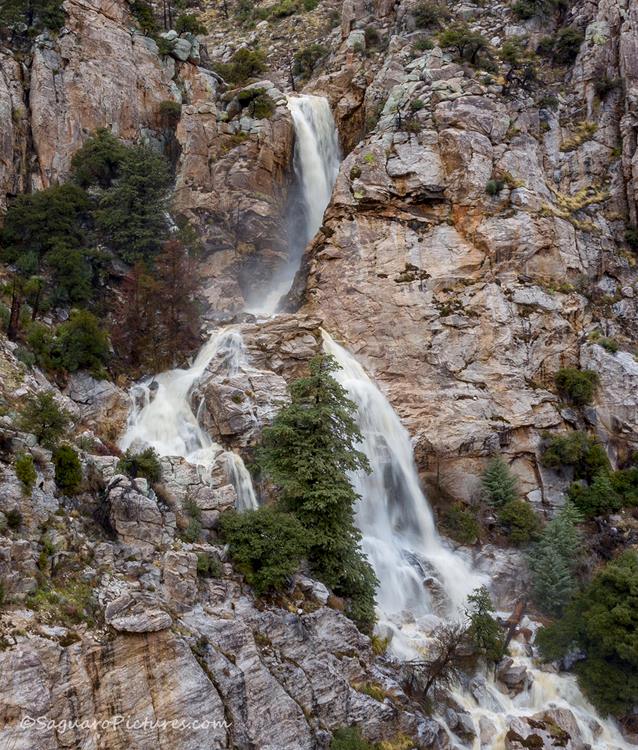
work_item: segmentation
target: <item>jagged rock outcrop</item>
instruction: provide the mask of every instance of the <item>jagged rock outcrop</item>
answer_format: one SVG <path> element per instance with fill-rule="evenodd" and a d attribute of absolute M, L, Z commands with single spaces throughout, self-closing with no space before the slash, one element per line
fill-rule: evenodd
<path fill-rule="evenodd" d="M 626 3 L 604 5 L 577 20 L 589 29 L 568 87 L 552 86 L 559 94 L 558 112 L 542 102 L 543 89 L 506 91 L 501 84 L 453 61 L 451 54 L 438 48 L 415 54 L 408 38 L 395 36 L 369 90 L 372 102 L 385 101 L 375 128 L 344 160 L 323 227 L 308 255 L 290 303 L 302 301 L 302 312 L 321 315 L 325 327 L 344 342 L 378 380 L 416 440 L 416 453 L 431 484 L 456 498 L 472 499 L 485 456 L 497 451 L 507 454 L 528 498 L 552 505 L 561 502 L 561 490 L 537 462 L 542 431 L 567 428 L 552 379 L 560 367 L 589 363 L 598 368 L 604 385 L 596 398 L 597 430 L 614 458 L 637 446 L 627 409 L 617 406 L 632 376 L 621 363 L 632 359 L 630 353 L 591 358 L 587 336 L 597 333 L 617 339 L 621 349 L 629 349 L 638 316 L 635 300 L 636 276 L 623 245 L 624 228 L 634 220 L 626 192 L 634 193 L 630 163 L 636 148 L 631 116 L 615 128 L 619 108 L 635 109 L 631 69 L 626 91 L 616 90 L 594 107 L 592 91 L 602 66 L 611 79 L 625 73 L 636 36 L 632 11 Z M 521 32 L 501 7 L 484 8 L 474 22 L 496 45 Z M 488 181 L 501 180 L 495 195 L 489 195 Z"/>

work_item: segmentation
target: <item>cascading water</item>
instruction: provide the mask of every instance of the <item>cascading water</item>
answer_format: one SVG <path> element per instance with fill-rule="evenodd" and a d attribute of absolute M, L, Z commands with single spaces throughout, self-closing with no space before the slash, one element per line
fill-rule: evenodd
<path fill-rule="evenodd" d="M 198 466 L 203 473 L 210 470 L 214 462 L 223 450 L 202 428 L 191 407 L 190 396 L 192 389 L 202 376 L 208 365 L 214 358 L 220 359 L 230 375 L 236 372 L 241 363 L 244 354 L 243 341 L 236 328 L 230 327 L 214 333 L 198 354 L 190 368 L 167 371 L 134 386 L 131 391 L 132 408 L 128 421 L 127 429 L 120 441 L 120 447 L 125 450 L 133 445 L 151 446 L 162 456 L 179 456 Z M 257 507 L 257 502 L 249 475 L 240 456 L 233 453 L 223 453 L 228 463 L 229 473 L 238 495 L 237 508 L 242 509 Z"/>
<path fill-rule="evenodd" d="M 379 580 L 377 595 L 378 629 L 383 636 L 391 636 L 390 651 L 399 659 L 420 657 L 428 647 L 428 635 L 442 619 L 461 620 L 465 601 L 471 591 L 486 582 L 474 573 L 462 557 L 445 546 L 436 530 L 432 514 L 419 482 L 409 436 L 389 403 L 353 356 L 323 331 L 323 350 L 334 356 L 340 367 L 335 376 L 357 407 L 357 421 L 363 437 L 361 448 L 369 459 L 371 473 L 358 472 L 351 477 L 360 498 L 356 511 L 356 522 L 362 534 L 362 546 Z M 482 718 L 494 726 L 494 738 L 487 745 L 475 740 L 474 748 L 504 748 L 509 716 L 525 717 L 551 707 L 570 709 L 575 716 L 581 735 L 593 750 L 631 750 L 614 723 L 597 718 L 594 709 L 579 690 L 574 677 L 540 670 L 527 653 L 524 645 L 513 640 L 510 650 L 517 663 L 525 666 L 533 680 L 531 688 L 512 699 L 500 691 L 494 682 L 486 682 L 484 700 L 478 703 L 475 697 L 459 689 L 454 696 L 459 704 L 472 715 L 477 728 Z M 537 624 L 527 621 L 526 625 L 533 630 Z"/>
<path fill-rule="evenodd" d="M 305 248 L 321 226 L 324 212 L 329 202 L 340 164 L 340 155 L 338 135 L 328 101 L 323 97 L 308 95 L 290 95 L 286 101 L 292 117 L 295 131 L 295 141 L 293 163 L 298 201 L 295 205 L 302 212 L 291 225 L 288 251 L 286 260 L 274 275 L 269 289 L 259 300 L 248 305 L 247 312 L 264 315 L 274 314 L 281 299 L 291 288 Z"/>
<path fill-rule="evenodd" d="M 323 331 L 323 349 L 334 357 L 341 368 L 334 376 L 346 390 L 358 409 L 358 424 L 363 436 L 362 450 L 369 459 L 371 473 L 359 472 L 352 476 L 353 484 L 361 498 L 357 508 L 357 524 L 363 536 L 362 546 L 380 581 L 377 598 L 381 629 L 389 629 L 392 635 L 391 647 L 396 656 L 414 658 L 423 642 L 423 633 L 432 629 L 440 615 L 452 618 L 459 615 L 469 593 L 483 583 L 480 577 L 472 573 L 465 561 L 444 545 L 436 530 L 432 514 L 419 482 L 409 436 L 389 403 L 356 360 Z"/>
<path fill-rule="evenodd" d="M 363 435 L 363 449 L 371 463 L 371 474 L 356 473 L 351 479 L 361 498 L 355 515 L 362 534 L 362 545 L 380 581 L 377 597 L 380 633 L 392 636 L 391 650 L 398 659 L 411 658 L 427 649 L 429 633 L 443 619 L 460 619 L 467 594 L 484 582 L 462 556 L 448 548 L 437 533 L 432 513 L 420 486 L 408 434 L 388 402 L 353 356 L 324 333 L 324 349 L 342 365 L 336 376 L 357 406 L 359 426 Z M 233 326 L 214 333 L 189 368 L 167 371 L 132 388 L 133 409 L 120 444 L 123 450 L 134 444 L 151 445 L 162 455 L 179 455 L 207 472 L 222 455 L 238 495 L 237 507 L 243 510 L 258 507 L 249 473 L 238 454 L 226 453 L 204 432 L 189 397 L 211 361 L 219 357 L 230 375 L 246 363 L 240 332 Z M 339 154 L 337 133 L 326 99 L 312 96 L 290 96 L 288 102 L 296 132 L 294 162 L 303 219 L 290 247 L 288 259 L 261 301 L 246 311 L 270 315 L 292 284 L 305 246 L 319 228 L 338 172 Z M 533 686 L 513 699 L 503 694 L 493 682 L 487 682 L 484 701 L 459 689 L 454 698 L 472 715 L 477 729 L 480 721 L 490 721 L 495 730 L 492 739 L 482 743 L 477 737 L 473 748 L 504 748 L 508 716 L 527 716 L 552 706 L 573 711 L 584 739 L 595 750 L 631 750 L 613 723 L 599 720 L 571 677 L 539 670 L 523 646 L 514 640 L 511 651 L 517 663 L 525 666 L 533 678 Z"/>

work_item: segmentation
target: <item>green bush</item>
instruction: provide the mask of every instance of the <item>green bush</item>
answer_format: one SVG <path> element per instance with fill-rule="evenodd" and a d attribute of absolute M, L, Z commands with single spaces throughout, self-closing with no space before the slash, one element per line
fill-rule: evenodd
<path fill-rule="evenodd" d="M 97 318 L 91 313 L 85 310 L 73 310 L 70 319 L 58 327 L 54 344 L 55 352 L 61 367 L 70 372 L 74 372 L 80 369 L 87 369 L 96 375 L 101 375 L 110 356 L 110 348 L 108 334 L 100 328 Z"/>
<path fill-rule="evenodd" d="M 503 526 L 510 541 L 515 544 L 522 544 L 530 542 L 537 538 L 541 527 L 540 521 L 537 515 L 529 503 L 519 499 L 508 501 L 501 509 L 498 516 L 499 523 Z"/>
<path fill-rule="evenodd" d="M 31 492 L 36 481 L 37 476 L 32 455 L 28 453 L 22 453 L 16 458 L 15 467 L 16 476 L 23 485 L 27 493 Z"/>
<path fill-rule="evenodd" d="M 566 8 L 567 3 L 566 0 L 518 0 L 512 4 L 512 10 L 516 17 L 523 20 L 527 20 L 537 16 L 546 16 L 553 13 L 557 10 Z"/>
<path fill-rule="evenodd" d="M 638 250 L 638 228 L 634 227 L 629 227 L 625 232 L 625 240 L 632 250 Z"/>
<path fill-rule="evenodd" d="M 280 1 L 271 7 L 270 12 L 271 17 L 276 18 L 284 18 L 293 15 L 299 11 L 299 4 L 298 0 L 278 0 Z"/>
<path fill-rule="evenodd" d="M 582 558 L 582 535 L 577 526 L 583 519 L 580 513 L 571 503 L 567 503 L 556 516 L 544 528 L 538 543 L 534 546 L 528 560 L 529 566 L 532 573 L 532 594 L 534 602 L 547 614 L 556 616 L 561 614 L 577 590 L 576 571 Z"/>
<path fill-rule="evenodd" d="M 181 116 L 182 107 L 182 103 L 172 100 L 165 100 L 160 103 L 160 117 L 171 127 L 175 127 L 179 121 Z"/>
<path fill-rule="evenodd" d="M 58 405 L 51 392 L 41 392 L 27 398 L 18 420 L 18 428 L 34 435 L 40 444 L 48 448 L 53 448 L 66 432 L 70 425 L 71 419 L 71 414 Z"/>
<path fill-rule="evenodd" d="M 309 78 L 313 72 L 319 60 L 327 54 L 328 49 L 320 44 L 314 43 L 295 52 L 293 58 L 293 75 L 305 78 Z"/>
<path fill-rule="evenodd" d="M 106 128 L 100 128 L 94 133 L 73 156 L 71 164 L 71 171 L 72 179 L 82 188 L 98 187 L 102 189 L 108 189 L 119 175 L 127 154 L 127 147 Z"/>
<path fill-rule="evenodd" d="M 257 510 L 240 513 L 233 511 L 222 514 L 220 524 L 222 539 L 229 545 L 230 555 L 237 569 L 244 574 L 246 580 L 259 594 L 284 588 L 289 578 L 298 570 L 301 560 L 305 555 L 308 548 L 309 535 L 295 516 L 265 507 Z"/>
<path fill-rule="evenodd" d="M 489 463 L 483 473 L 481 482 L 483 499 L 489 504 L 496 508 L 500 508 L 504 506 L 508 503 L 517 499 L 517 483 L 515 478 L 509 467 L 501 457 L 495 457 Z"/>
<path fill-rule="evenodd" d="M 431 38 L 425 37 L 416 41 L 413 45 L 413 49 L 418 52 L 428 51 L 433 49 L 435 45 Z"/>
<path fill-rule="evenodd" d="M 162 473 L 160 461 L 157 453 L 153 447 L 149 447 L 140 452 L 132 452 L 129 448 L 117 464 L 117 471 L 133 478 L 141 477 L 146 479 L 151 482 L 160 482 Z"/>
<path fill-rule="evenodd" d="M 570 499 L 583 515 L 588 518 L 600 515 L 605 515 L 620 510 L 624 504 L 622 495 L 615 490 L 609 474 L 601 471 L 588 487 L 577 483 L 572 484 L 569 489 L 569 495 Z"/>
<path fill-rule="evenodd" d="M 412 12 L 415 22 L 416 28 L 433 28 L 442 26 L 444 22 L 448 21 L 451 15 L 445 4 L 429 0 L 423 0 L 416 5 Z"/>
<path fill-rule="evenodd" d="M 490 179 L 486 184 L 486 193 L 491 196 L 495 196 L 499 194 L 504 188 L 506 184 L 504 180 L 498 179 Z"/>
<path fill-rule="evenodd" d="M 64 444 L 56 448 L 52 458 L 55 469 L 55 483 L 64 493 L 73 494 L 80 488 L 83 478 L 82 466 L 77 453 L 71 446 Z"/>
<path fill-rule="evenodd" d="M 541 41 L 538 48 L 538 52 L 543 55 L 550 58 L 557 64 L 569 64 L 573 63 L 577 56 L 584 38 L 583 34 L 576 28 L 570 26 L 561 29 L 553 36 L 544 37 Z"/>
<path fill-rule="evenodd" d="M 365 740 L 362 736 L 358 727 L 344 727 L 334 730 L 333 736 L 330 745 L 330 750 L 374 750 L 374 746 Z"/>
<path fill-rule="evenodd" d="M 199 553 L 197 556 L 197 575 L 202 578 L 213 578 L 218 579 L 222 577 L 223 572 L 223 568 L 222 564 L 216 555 L 204 553 Z"/>
<path fill-rule="evenodd" d="M 258 119 L 265 119 L 271 117 L 275 111 L 275 103 L 271 97 L 267 94 L 265 89 L 261 88 L 251 88 L 241 91 L 236 97 L 243 109 L 247 109 L 251 117 Z"/>
<path fill-rule="evenodd" d="M 253 49 L 243 48 L 236 51 L 228 63 L 219 63 L 215 65 L 215 70 L 223 79 L 229 83 L 240 85 L 246 83 L 250 79 L 262 73 L 265 69 L 265 55 L 258 49 Z"/>
<path fill-rule="evenodd" d="M 626 552 L 603 568 L 592 581 L 570 604 L 561 620 L 537 633 L 537 643 L 546 659 L 557 659 L 576 648 L 583 650 L 586 658 L 575 666 L 579 684 L 584 693 L 603 716 L 610 714 L 620 717 L 630 711 L 638 702 L 638 577 L 638 556 L 634 550 Z"/>
<path fill-rule="evenodd" d="M 594 397 L 600 381 L 599 376 L 594 372 L 590 370 L 581 370 L 574 368 L 562 368 L 555 374 L 555 383 L 560 395 L 572 403 L 578 406 L 586 405 L 591 403 Z"/>
<path fill-rule="evenodd" d="M 187 498 L 184 504 L 184 508 L 188 516 L 188 522 L 186 527 L 181 533 L 182 540 L 188 543 L 194 543 L 200 538 L 202 531 L 201 517 L 202 513 L 201 509 L 193 499 Z"/>
<path fill-rule="evenodd" d="M 478 65 L 484 62 L 481 58 L 481 53 L 485 51 L 489 45 L 488 40 L 478 32 L 472 30 L 464 23 L 456 23 L 439 33 L 438 38 L 439 43 L 442 48 L 451 48 L 455 50 L 458 61 L 466 61 L 474 65 Z"/>
<path fill-rule="evenodd" d="M 196 35 L 203 35 L 207 33 L 207 29 L 195 14 L 184 13 L 178 16 L 175 26 L 175 30 L 180 34 L 185 33 L 190 33 Z"/>
<path fill-rule="evenodd" d="M 142 31 L 146 34 L 150 36 L 154 35 L 157 30 L 157 23 L 154 16 L 152 6 L 145 0 L 129 0 L 130 9 L 132 14 L 137 21 Z"/>
<path fill-rule="evenodd" d="M 59 31 L 65 24 L 65 15 L 62 0 L 22 0 L 4 0 L 0 5 L 0 29 L 10 27 L 19 33 L 21 24 L 27 27 L 28 35 L 32 36 L 43 29 L 48 29 L 52 31 Z"/>
<path fill-rule="evenodd" d="M 574 468 L 574 479 L 584 479 L 589 482 L 601 471 L 609 470 L 610 466 L 604 447 L 593 437 L 583 432 L 575 431 L 565 434 L 552 436 L 542 450 L 541 459 L 542 464 L 548 468 L 559 469 L 565 466 L 570 466 Z"/>
<path fill-rule="evenodd" d="M 443 524 L 446 534 L 459 543 L 468 545 L 474 543 L 478 538 L 480 534 L 480 526 L 473 511 L 463 504 L 458 503 L 449 507 L 445 512 L 443 518 Z"/>
<path fill-rule="evenodd" d="M 7 526 L 12 529 L 18 528 L 22 525 L 23 519 L 22 512 L 18 509 L 9 509 L 5 514 L 7 521 Z"/>

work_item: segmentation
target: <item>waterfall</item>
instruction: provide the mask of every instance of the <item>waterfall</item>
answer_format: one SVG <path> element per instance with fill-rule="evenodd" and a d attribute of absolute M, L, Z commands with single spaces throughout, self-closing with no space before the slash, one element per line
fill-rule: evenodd
<path fill-rule="evenodd" d="M 362 547 L 379 580 L 377 595 L 378 629 L 383 636 L 391 636 L 389 650 L 399 659 L 419 658 L 428 647 L 428 635 L 443 620 L 461 620 L 466 597 L 474 589 L 489 582 L 474 574 L 466 560 L 446 546 L 438 535 L 429 505 L 421 489 L 409 436 L 390 404 L 367 375 L 357 360 L 323 331 L 323 351 L 334 356 L 341 368 L 334 376 L 357 406 L 357 422 L 362 434 L 361 448 L 368 458 L 372 472 L 357 472 L 350 477 L 360 497 L 356 510 L 356 523 L 362 534 Z M 480 747 L 504 748 L 509 716 L 525 717 L 551 707 L 564 708 L 573 712 L 583 738 L 595 750 L 631 750 L 614 722 L 596 717 L 596 711 L 579 689 L 575 677 L 539 669 L 523 645 L 513 640 L 510 649 L 515 662 L 527 669 L 533 680 L 531 688 L 512 698 L 500 691 L 493 680 L 486 681 L 484 697 L 477 703 L 476 697 L 461 689 L 454 691 L 454 698 L 472 716 L 477 728 L 481 719 L 490 721 L 495 727 L 495 737 L 491 744 Z M 538 625 L 526 619 L 525 625 L 533 631 Z"/>
<path fill-rule="evenodd" d="M 164 372 L 135 385 L 131 389 L 132 406 L 126 430 L 119 442 L 120 447 L 125 450 L 132 446 L 151 446 L 162 456 L 179 456 L 200 467 L 203 472 L 210 471 L 217 456 L 223 451 L 222 447 L 215 443 L 200 425 L 198 417 L 192 410 L 190 396 L 192 389 L 202 376 L 208 365 L 214 359 L 219 359 L 230 375 L 236 372 L 244 358 L 244 346 L 240 333 L 232 326 L 214 333 L 202 348 L 191 366 L 184 369 L 179 368 Z M 230 477 L 238 496 L 237 507 L 241 509 L 258 507 L 249 474 L 239 455 L 226 453 Z"/>
<path fill-rule="evenodd" d="M 381 630 L 387 630 L 392 636 L 392 649 L 397 656 L 413 657 L 422 643 L 421 631 L 427 633 L 439 621 L 437 616 L 458 617 L 469 593 L 485 582 L 472 572 L 464 560 L 445 546 L 437 532 L 431 510 L 421 488 L 409 435 L 389 403 L 356 360 L 324 331 L 323 336 L 324 351 L 334 356 L 341 368 L 334 375 L 357 407 L 357 421 L 363 437 L 361 448 L 369 459 L 371 473 L 359 472 L 352 475 L 352 482 L 361 499 L 356 510 L 357 524 L 363 536 L 362 546 L 379 579 L 377 602 Z"/>
<path fill-rule="evenodd" d="M 298 200 L 293 205 L 302 216 L 295 215 L 294 221 L 290 222 L 288 250 L 286 260 L 274 275 L 269 288 L 258 300 L 251 300 L 245 311 L 268 316 L 275 312 L 282 297 L 289 291 L 299 267 L 304 249 L 321 226 L 324 212 L 330 200 L 333 186 L 339 170 L 340 154 L 337 130 L 328 101 L 323 97 L 308 95 L 292 95 L 287 98 L 287 105 L 292 117 L 295 133 L 293 165 Z"/>

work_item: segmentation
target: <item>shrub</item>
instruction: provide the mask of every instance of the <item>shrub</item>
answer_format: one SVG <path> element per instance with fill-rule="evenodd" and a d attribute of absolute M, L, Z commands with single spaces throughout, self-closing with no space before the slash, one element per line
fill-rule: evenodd
<path fill-rule="evenodd" d="M 280 1 L 271 7 L 270 12 L 271 17 L 276 18 L 284 18 L 293 15 L 299 11 L 299 5 L 298 0 L 278 0 Z"/>
<path fill-rule="evenodd" d="M 257 119 L 263 119 L 271 117 L 275 111 L 275 103 L 263 88 L 253 88 L 244 90 L 238 94 L 237 99 L 243 108 L 247 109 L 250 115 Z"/>
<path fill-rule="evenodd" d="M 96 131 L 73 156 L 71 164 L 71 170 L 72 179 L 83 188 L 96 187 L 104 189 L 109 188 L 118 175 L 127 153 L 127 147 L 106 128 L 96 130 Z"/>
<path fill-rule="evenodd" d="M 70 445 L 61 445 L 54 451 L 52 459 L 55 469 L 55 480 L 58 487 L 64 492 L 70 494 L 74 494 L 79 488 L 82 482 L 83 476 L 81 463 L 77 453 Z"/>
<path fill-rule="evenodd" d="M 358 727 L 343 727 L 335 730 L 330 744 L 330 750 L 373 750 L 373 746 L 363 738 Z"/>
<path fill-rule="evenodd" d="M 21 526 L 23 521 L 23 517 L 21 511 L 18 509 L 9 509 L 5 514 L 7 522 L 7 526 L 12 529 L 15 529 Z"/>
<path fill-rule="evenodd" d="M 486 184 L 486 193 L 491 196 L 495 196 L 499 194 L 504 188 L 506 184 L 504 180 L 498 179 L 490 179 Z"/>
<path fill-rule="evenodd" d="M 32 455 L 28 453 L 23 453 L 18 456 L 15 463 L 15 472 L 18 479 L 23 485 L 27 493 L 30 493 L 36 481 L 37 476 Z"/>
<path fill-rule="evenodd" d="M 495 457 L 490 462 L 486 468 L 482 476 L 482 493 L 484 500 L 497 509 L 504 506 L 508 503 L 517 499 L 516 480 L 509 467 L 501 457 Z"/>
<path fill-rule="evenodd" d="M 132 15 L 134 16 L 143 32 L 148 35 L 153 35 L 157 30 L 157 26 L 151 5 L 145 0 L 129 0 L 130 8 Z"/>
<path fill-rule="evenodd" d="M 452 48 L 456 51 L 458 59 L 467 61 L 473 64 L 480 64 L 480 53 L 487 49 L 488 45 L 488 40 L 478 32 L 473 31 L 464 23 L 455 23 L 438 35 L 439 44 L 444 48 Z"/>
<path fill-rule="evenodd" d="M 188 543 L 194 543 L 200 538 L 202 531 L 201 517 L 202 513 L 201 509 L 194 500 L 188 497 L 184 503 L 184 510 L 186 511 L 188 518 L 187 526 L 181 533 L 182 540 Z"/>
<path fill-rule="evenodd" d="M 614 79 L 610 79 L 607 75 L 603 75 L 595 81 L 594 88 L 599 99 L 603 99 L 611 92 L 618 89 L 622 84 L 622 80 L 618 78 Z"/>
<path fill-rule="evenodd" d="M 149 447 L 140 452 L 132 452 L 129 448 L 117 464 L 117 471 L 126 474 L 132 478 L 141 477 L 146 479 L 151 482 L 159 482 L 161 479 L 161 466 L 158 454 L 153 447 Z"/>
<path fill-rule="evenodd" d="M 638 228 L 634 227 L 629 227 L 625 232 L 625 240 L 632 250 L 638 250 Z"/>
<path fill-rule="evenodd" d="M 229 63 L 219 63 L 215 65 L 215 69 L 218 74 L 228 82 L 241 85 L 246 82 L 251 78 L 261 73 L 265 70 L 265 58 L 263 53 L 258 49 L 249 50 L 248 48 L 243 48 L 236 51 L 232 57 Z"/>
<path fill-rule="evenodd" d="M 566 6 L 566 0 L 518 0 L 512 4 L 512 10 L 516 17 L 523 20 L 527 20 L 537 16 L 545 16 L 559 9 L 564 9 Z"/>
<path fill-rule="evenodd" d="M 601 472 L 594 478 L 592 483 L 588 486 L 576 483 L 572 484 L 569 489 L 569 497 L 576 507 L 587 517 L 591 517 L 608 514 L 620 510 L 623 506 L 623 497 L 615 490 L 609 475 L 605 472 Z"/>
<path fill-rule="evenodd" d="M 175 24 L 175 29 L 179 34 L 186 33 L 197 35 L 203 35 L 207 33 L 207 29 L 195 14 L 184 13 L 177 17 L 177 20 Z"/>
<path fill-rule="evenodd" d="M 541 457 L 542 464 L 548 468 L 559 469 L 564 466 L 573 466 L 575 479 L 583 479 L 590 481 L 601 471 L 608 470 L 610 466 L 604 447 L 593 437 L 583 432 L 575 431 L 570 433 L 551 437 L 543 449 Z"/>
<path fill-rule="evenodd" d="M 223 568 L 222 564 L 216 555 L 204 553 L 199 553 L 197 556 L 197 575 L 202 578 L 213 578 L 217 579 L 222 577 L 223 572 Z"/>
<path fill-rule="evenodd" d="M 320 44 L 314 43 L 294 53 L 293 60 L 293 75 L 305 78 L 309 78 L 313 72 L 317 64 L 327 53 L 328 49 Z"/>
<path fill-rule="evenodd" d="M 108 334 L 100 328 L 97 318 L 91 313 L 85 310 L 73 310 L 68 321 L 60 325 L 56 332 L 55 349 L 60 365 L 71 373 L 81 369 L 89 369 L 93 374 L 100 375 L 110 356 L 110 350 Z"/>
<path fill-rule="evenodd" d="M 413 49 L 418 52 L 426 51 L 434 49 L 434 42 L 429 37 L 425 37 L 416 41 L 413 45 Z"/>
<path fill-rule="evenodd" d="M 638 589 L 638 556 L 635 551 L 627 551 L 602 569 L 582 592 L 574 598 L 561 620 L 538 632 L 537 641 L 545 658 L 556 659 L 577 648 L 583 651 L 585 659 L 577 664 L 576 669 L 579 685 L 585 694 L 603 716 L 610 714 L 620 716 L 630 711 L 638 701 L 638 598 L 635 593 Z"/>
<path fill-rule="evenodd" d="M 533 601 L 546 613 L 554 616 L 560 615 L 577 590 L 575 572 L 582 558 L 582 535 L 577 526 L 583 520 L 581 514 L 571 503 L 567 503 L 556 516 L 545 527 L 538 542 L 534 547 L 529 557 L 528 564 L 533 575 L 532 584 Z"/>
<path fill-rule="evenodd" d="M 551 58 L 555 63 L 562 64 L 569 64 L 573 63 L 577 56 L 584 38 L 583 34 L 574 27 L 566 27 L 561 29 L 553 36 L 548 36 L 541 39 L 538 50 L 540 54 Z"/>
<path fill-rule="evenodd" d="M 265 507 L 256 510 L 240 513 L 232 511 L 223 514 L 220 519 L 220 528 L 223 540 L 228 543 L 231 556 L 238 570 L 243 573 L 247 581 L 259 595 L 271 590 L 281 590 L 298 567 L 308 548 L 309 535 L 295 516 Z"/>
<path fill-rule="evenodd" d="M 456 541 L 462 544 L 472 544 L 478 539 L 480 532 L 480 526 L 474 514 L 471 509 L 462 504 L 458 503 L 449 507 L 446 511 L 443 517 L 443 523 L 446 533 Z"/>
<path fill-rule="evenodd" d="M 160 117 L 171 127 L 175 127 L 179 121 L 181 116 L 182 107 L 182 103 L 172 100 L 165 100 L 160 103 Z"/>
<path fill-rule="evenodd" d="M 425 0 L 417 4 L 412 12 L 415 22 L 416 28 L 430 28 L 439 27 L 450 18 L 450 13 L 446 6 L 442 3 L 429 0 Z"/>
<path fill-rule="evenodd" d="M 590 370 L 581 370 L 574 368 L 562 368 L 555 374 L 555 383 L 560 395 L 572 403 L 578 406 L 586 405 L 591 403 L 593 399 L 600 381 L 597 373 Z"/>
<path fill-rule="evenodd" d="M 540 528 L 540 520 L 530 504 L 520 499 L 508 501 L 501 509 L 498 516 L 499 523 L 505 528 L 507 535 L 512 543 L 517 544 L 523 544 L 531 541 L 537 538 Z"/>
<path fill-rule="evenodd" d="M 70 424 L 71 414 L 58 406 L 51 392 L 41 392 L 28 398 L 18 420 L 19 429 L 34 435 L 40 444 L 49 448 L 54 448 L 58 441 L 66 432 Z"/>

